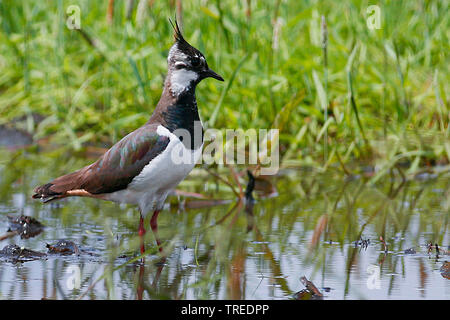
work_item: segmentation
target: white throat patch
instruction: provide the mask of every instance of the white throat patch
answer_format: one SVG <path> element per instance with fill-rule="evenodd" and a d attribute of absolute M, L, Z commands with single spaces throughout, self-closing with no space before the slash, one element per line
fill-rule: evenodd
<path fill-rule="evenodd" d="M 170 75 L 170 89 L 172 93 L 176 96 L 180 95 L 183 92 L 192 86 L 192 82 L 196 81 L 198 77 L 197 73 L 196 72 L 184 69 L 181 69 L 177 70 L 172 70 L 171 74 Z"/>

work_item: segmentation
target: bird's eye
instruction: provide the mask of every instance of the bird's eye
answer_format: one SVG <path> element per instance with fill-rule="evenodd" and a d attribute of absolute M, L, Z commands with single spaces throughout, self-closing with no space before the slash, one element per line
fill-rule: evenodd
<path fill-rule="evenodd" d="M 193 57 L 191 61 L 191 65 L 194 67 L 196 67 L 200 66 L 201 62 L 201 59 L 198 57 Z"/>

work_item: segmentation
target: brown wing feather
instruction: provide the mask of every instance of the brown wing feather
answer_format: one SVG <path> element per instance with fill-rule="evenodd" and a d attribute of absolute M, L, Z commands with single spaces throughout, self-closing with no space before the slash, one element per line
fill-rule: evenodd
<path fill-rule="evenodd" d="M 46 202 L 68 196 L 75 195 L 94 196 L 105 193 L 109 193 L 124 189 L 142 170 L 148 163 L 165 149 L 169 142 L 169 137 L 158 135 L 156 131 L 159 124 L 148 124 L 131 133 L 118 142 L 94 163 L 79 170 L 69 174 L 57 178 L 46 184 L 36 188 L 33 198 L 39 198 Z M 77 192 L 68 193 L 73 190 L 77 190 Z"/>

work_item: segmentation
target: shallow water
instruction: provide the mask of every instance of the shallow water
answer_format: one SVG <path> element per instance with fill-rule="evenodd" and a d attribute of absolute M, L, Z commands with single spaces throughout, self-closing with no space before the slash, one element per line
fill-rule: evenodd
<path fill-rule="evenodd" d="M 286 170 L 270 180 L 277 192 L 269 197 L 260 192 L 255 193 L 256 202 L 251 213 L 245 210 L 245 205 L 238 203 L 229 188 L 198 167 L 178 189 L 229 201 L 217 206 L 197 199 L 172 196 L 167 207 L 159 217 L 159 232 L 169 256 L 163 265 L 158 265 L 160 258 L 156 253 L 147 255 L 145 264 L 127 262 L 139 253 L 138 226 L 138 213 L 135 208 L 91 199 L 72 198 L 45 205 L 31 199 L 32 189 L 56 176 L 78 168 L 89 162 L 59 151 L 44 154 L 20 151 L 2 151 L 0 157 L 0 236 L 8 230 L 8 215 L 17 216 L 22 214 L 34 217 L 46 226 L 40 235 L 25 240 L 17 236 L 0 242 L 0 248 L 13 243 L 36 251 L 47 252 L 46 243 L 54 244 L 61 239 L 73 240 L 80 248 L 82 254 L 68 256 L 50 255 L 45 258 L 21 263 L 0 259 L 0 298 L 7 299 L 139 299 L 292 299 L 294 293 L 304 289 L 299 277 L 306 276 L 323 294 L 325 299 L 450 299 L 450 282 L 439 270 L 445 261 L 449 261 L 449 239 L 450 177 L 448 173 L 437 176 L 423 175 L 418 179 L 405 181 L 386 177 L 374 186 L 368 186 L 362 178 L 348 180 L 335 170 L 322 174 L 309 169 Z M 146 248 L 156 250 L 152 233 L 147 232 Z M 428 242 L 439 244 L 440 252 L 437 257 L 434 249 L 428 252 Z M 354 243 L 361 238 L 369 241 L 366 247 Z M 416 254 L 404 254 L 408 248 L 415 248 Z M 381 235 L 386 242 L 387 253 L 380 239 Z"/>

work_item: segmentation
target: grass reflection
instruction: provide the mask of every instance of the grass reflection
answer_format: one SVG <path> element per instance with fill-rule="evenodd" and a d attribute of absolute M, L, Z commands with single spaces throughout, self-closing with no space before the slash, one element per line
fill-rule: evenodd
<path fill-rule="evenodd" d="M 90 199 L 69 199 L 53 205 L 43 205 L 30 199 L 32 187 L 58 173 L 82 165 L 82 161 L 56 151 L 46 155 L 22 150 L 15 153 L 2 153 L 0 164 L 0 219 L 2 233 L 8 229 L 7 215 L 25 214 L 36 218 L 46 226 L 44 232 L 35 238 L 26 239 L 12 238 L 2 241 L 1 248 L 10 243 L 46 253 L 45 244 L 68 238 L 80 246 L 81 256 L 52 256 L 21 264 L 0 260 L 0 293 L 2 298 L 98 299 L 289 299 L 301 288 L 300 277 L 304 275 L 323 291 L 325 299 L 358 298 L 449 298 L 444 290 L 449 281 L 436 273 L 448 257 L 449 229 L 449 200 L 450 180 L 447 173 L 420 179 L 405 178 L 396 173 L 374 184 L 368 184 L 364 177 L 346 178 L 331 170 L 320 172 L 305 168 L 283 170 L 280 175 L 264 182 L 271 183 L 276 192 L 269 197 L 264 192 L 254 191 L 255 202 L 250 205 L 236 198 L 236 194 L 215 176 L 199 168 L 178 188 L 192 195 L 202 194 L 205 199 L 195 199 L 185 196 L 172 196 L 160 219 L 159 232 L 168 258 L 162 262 L 151 233 L 147 234 L 146 264 L 140 263 L 137 229 L 138 213 L 134 208 Z M 370 265 L 379 266 L 381 289 L 377 292 L 366 288 L 367 270 Z M 74 266 L 80 269 L 79 287 L 67 289 Z M 437 257 L 434 251 L 429 254 L 426 246 L 429 242 L 438 244 L 441 249 Z M 247 175 L 241 173 L 239 180 L 244 187 L 247 183 Z M 412 255 L 403 253 L 409 247 L 417 252 Z M 364 248 L 359 240 L 370 240 Z M 380 237 L 386 242 L 386 253 Z"/>

